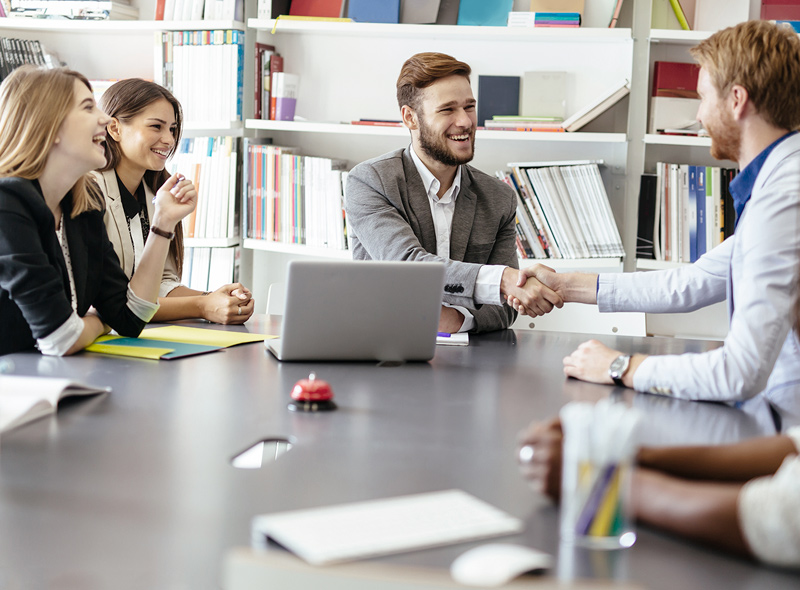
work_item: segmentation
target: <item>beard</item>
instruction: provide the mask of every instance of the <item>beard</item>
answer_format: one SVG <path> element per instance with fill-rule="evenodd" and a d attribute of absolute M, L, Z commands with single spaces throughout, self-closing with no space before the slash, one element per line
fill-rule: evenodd
<path fill-rule="evenodd" d="M 436 161 L 447 166 L 456 166 L 468 163 L 474 158 L 474 145 L 475 129 L 468 130 L 469 137 L 468 141 L 471 148 L 468 155 L 460 156 L 454 153 L 447 143 L 446 137 L 436 135 L 425 122 L 421 114 L 419 117 L 419 142 L 420 146 L 427 156 Z"/>
<path fill-rule="evenodd" d="M 706 125 L 706 129 L 712 141 L 710 153 L 716 160 L 727 160 L 738 162 L 741 148 L 741 132 L 739 128 L 735 123 L 732 116 L 729 111 L 725 109 L 720 105 L 719 111 L 721 115 L 713 125 Z"/>

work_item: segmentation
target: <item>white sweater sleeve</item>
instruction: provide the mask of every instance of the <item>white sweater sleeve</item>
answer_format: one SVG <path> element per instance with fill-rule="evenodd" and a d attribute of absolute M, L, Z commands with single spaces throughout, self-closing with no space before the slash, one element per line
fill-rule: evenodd
<path fill-rule="evenodd" d="M 800 567 L 800 457 L 794 455 L 786 458 L 774 476 L 761 477 L 748 482 L 741 490 L 738 500 L 738 514 L 743 536 L 755 556 L 763 562 L 784 567 Z M 792 438 L 796 447 L 800 450 L 800 426 L 789 430 L 785 433 Z"/>

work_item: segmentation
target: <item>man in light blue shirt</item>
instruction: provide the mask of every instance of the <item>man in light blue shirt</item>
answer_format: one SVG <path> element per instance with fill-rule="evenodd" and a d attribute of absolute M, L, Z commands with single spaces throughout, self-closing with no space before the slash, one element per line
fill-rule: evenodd
<path fill-rule="evenodd" d="M 735 234 L 691 265 L 668 271 L 606 275 L 575 273 L 558 275 L 538 266 L 526 272 L 555 289 L 565 300 L 598 304 L 600 311 L 687 312 L 727 299 L 731 327 L 722 347 L 706 353 L 656 356 L 624 354 L 593 340 L 585 343 L 563 361 L 566 375 L 597 383 L 614 383 L 643 391 L 696 400 L 742 401 L 764 392 L 771 404 L 794 414 L 800 399 L 800 347 L 790 325 L 800 259 L 800 136 L 792 131 L 800 126 L 800 38 L 791 30 L 763 21 L 750 21 L 714 34 L 690 51 L 701 66 L 698 83 L 701 102 L 697 117 L 712 138 L 711 154 L 716 158 L 737 161 L 742 172 L 730 186 L 737 214 Z M 514 308 L 525 311 L 517 301 Z"/>

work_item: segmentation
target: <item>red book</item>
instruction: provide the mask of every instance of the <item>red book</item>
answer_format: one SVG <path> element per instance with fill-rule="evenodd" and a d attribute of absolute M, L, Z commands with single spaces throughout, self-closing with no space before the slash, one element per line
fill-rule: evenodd
<path fill-rule="evenodd" d="M 800 0 L 763 0 L 761 8 L 761 20 L 800 20 Z"/>
<path fill-rule="evenodd" d="M 289 15 L 300 16 L 329 17 L 336 18 L 341 17 L 343 0 L 292 0 Z"/>
<path fill-rule="evenodd" d="M 668 97 L 699 98 L 697 91 L 697 83 L 699 72 L 699 65 L 692 63 L 668 62 L 656 61 L 654 70 L 652 96 L 657 97 Z"/>
<path fill-rule="evenodd" d="M 351 125 L 358 125 L 381 126 L 400 127 L 404 125 L 401 121 L 383 120 L 376 120 L 363 119 L 355 121 L 351 121 Z"/>
<path fill-rule="evenodd" d="M 272 95 L 272 89 L 274 86 L 274 74 L 278 72 L 283 72 L 284 61 L 282 56 L 275 54 L 273 54 L 270 59 L 270 89 L 269 112 L 269 120 L 276 120 L 276 112 L 277 104 L 275 99 Z"/>
<path fill-rule="evenodd" d="M 254 114 L 256 119 L 263 119 L 263 108 L 262 99 L 264 90 L 264 68 L 271 55 L 276 51 L 274 46 L 256 42 L 255 45 L 255 65 Z"/>
<path fill-rule="evenodd" d="M 154 20 L 164 20 L 165 0 L 157 0 L 156 5 Z"/>

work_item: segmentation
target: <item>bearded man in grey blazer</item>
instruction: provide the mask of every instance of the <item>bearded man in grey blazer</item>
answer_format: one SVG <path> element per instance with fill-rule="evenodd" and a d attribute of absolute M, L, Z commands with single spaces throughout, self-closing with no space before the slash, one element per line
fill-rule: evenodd
<path fill-rule="evenodd" d="M 508 185 L 466 164 L 473 159 L 475 132 L 477 126 L 476 103 L 470 85 L 470 66 L 447 55 L 436 53 L 419 53 L 405 62 L 397 82 L 397 96 L 403 122 L 410 131 L 412 142 L 408 148 L 394 151 L 359 164 L 348 174 L 345 203 L 353 259 L 440 261 L 445 262 L 446 274 L 439 330 L 445 332 L 473 331 L 480 332 L 509 328 L 516 316 L 516 311 L 504 302 L 510 297 L 522 302 L 528 315 L 541 315 L 563 305 L 561 297 L 534 278 L 520 280 L 515 242 L 516 195 Z"/>

